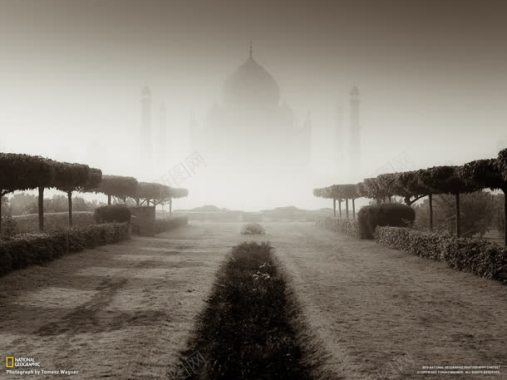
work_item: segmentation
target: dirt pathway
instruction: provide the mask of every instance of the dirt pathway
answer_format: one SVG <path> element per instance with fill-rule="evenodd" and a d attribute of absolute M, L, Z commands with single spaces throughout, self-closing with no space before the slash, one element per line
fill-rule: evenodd
<path fill-rule="evenodd" d="M 153 238 L 135 238 L 131 241 L 66 256 L 44 267 L 31 267 L 0 278 L 0 344 L 2 356 L 33 357 L 46 370 L 79 370 L 78 379 L 119 378 L 163 378 L 176 356 L 176 352 L 184 346 L 195 315 L 202 309 L 204 299 L 208 294 L 219 264 L 231 246 L 241 239 L 238 225 L 228 224 L 221 225 L 203 224 L 187 226 Z M 20 376 L 7 375 L 2 367 L 0 378 L 20 378 Z"/>
<path fill-rule="evenodd" d="M 452 270 L 445 265 L 378 246 L 373 242 L 356 240 L 323 230 L 307 223 L 277 224 L 266 224 L 268 235 L 279 257 L 289 270 L 295 289 L 315 331 L 319 334 L 328 351 L 333 353 L 328 365 L 345 370 L 349 378 L 366 379 L 393 378 L 414 378 L 416 371 L 424 365 L 507 365 L 507 287 L 495 282 Z M 500 374 L 486 378 L 507 378 L 507 368 L 503 367 Z M 454 376 L 444 378 L 485 378 L 485 376 Z M 442 374 L 433 378 L 442 378 Z"/>
<path fill-rule="evenodd" d="M 184 347 L 196 315 L 203 307 L 219 266 L 230 247 L 244 240 L 271 241 L 277 255 L 287 268 L 293 285 L 314 333 L 318 335 L 330 357 L 326 360 L 329 368 L 352 379 L 399 379 L 416 378 L 415 371 L 424 365 L 507 365 L 507 286 L 449 269 L 445 265 L 381 247 L 372 242 L 358 241 L 320 229 L 309 223 L 264 223 L 268 235 L 247 239 L 239 234 L 240 224 L 210 224 L 191 225 L 153 238 L 136 238 L 131 241 L 67 256 L 44 267 L 31 267 L 0 278 L 0 353 L 34 358 L 46 369 L 80 370 L 79 379 L 115 378 L 151 379 L 164 377 L 176 358 L 176 353 Z M 501 375 L 488 378 L 507 378 L 507 369 L 503 366 Z M 2 368 L 0 378 L 21 378 L 17 376 L 8 377 Z M 445 376 L 456 380 L 461 376 Z"/>

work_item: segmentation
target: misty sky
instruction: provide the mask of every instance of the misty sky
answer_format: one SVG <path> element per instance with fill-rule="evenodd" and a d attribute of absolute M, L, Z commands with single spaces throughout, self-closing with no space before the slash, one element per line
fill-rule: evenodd
<path fill-rule="evenodd" d="M 190 118 L 203 119 L 211 106 L 219 101 L 222 82 L 248 55 L 248 42 L 253 41 L 255 58 L 274 75 L 280 87 L 282 101 L 290 105 L 301 122 L 310 111 L 313 125 L 314 164 L 318 174 L 310 186 L 323 186 L 340 180 L 330 160 L 328 138 L 333 129 L 336 107 L 341 104 L 347 112 L 349 90 L 355 82 L 361 91 L 361 112 L 363 171 L 354 180 L 358 180 L 397 160 L 393 165 L 422 167 L 494 156 L 501 147 L 507 146 L 507 1 L 438 0 L 260 1 L 39 0 L 0 0 L 0 150 L 40 154 L 57 159 L 89 163 L 115 174 L 132 174 L 124 161 L 139 135 L 141 87 L 148 84 L 153 91 L 155 111 L 163 101 L 167 108 L 172 144 L 172 164 L 188 155 L 186 131 Z M 293 202 L 305 206 L 316 205 L 310 196 Z"/>

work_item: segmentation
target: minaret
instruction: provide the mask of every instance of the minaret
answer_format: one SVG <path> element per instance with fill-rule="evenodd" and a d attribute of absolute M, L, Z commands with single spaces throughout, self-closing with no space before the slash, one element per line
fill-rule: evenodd
<path fill-rule="evenodd" d="M 141 121 L 140 140 L 141 150 L 140 161 L 143 170 L 152 170 L 152 142 L 151 119 L 151 106 L 152 102 L 151 97 L 151 91 L 149 87 L 145 86 L 142 91 L 142 97 L 141 102 L 142 110 Z"/>
<path fill-rule="evenodd" d="M 335 118 L 335 132 L 334 136 L 336 140 L 335 141 L 336 153 L 332 156 L 341 161 L 345 156 L 344 150 L 346 145 L 345 143 L 346 135 L 344 128 L 344 117 L 343 110 L 342 106 L 338 105 L 337 104 Z"/>
<path fill-rule="evenodd" d="M 167 159 L 168 143 L 167 137 L 168 139 L 167 132 L 167 112 L 166 107 L 163 102 L 160 107 L 159 120 L 159 124 L 157 140 L 157 148 L 158 164 L 164 166 Z"/>
<path fill-rule="evenodd" d="M 348 150 L 349 148 L 349 167 L 352 173 L 357 172 L 361 165 L 361 133 L 359 121 L 359 107 L 360 103 L 359 98 L 359 91 L 358 86 L 354 85 L 350 93 L 350 128 Z"/>

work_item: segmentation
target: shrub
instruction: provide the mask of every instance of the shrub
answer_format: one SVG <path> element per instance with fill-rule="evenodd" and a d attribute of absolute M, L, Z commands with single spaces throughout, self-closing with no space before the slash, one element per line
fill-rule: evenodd
<path fill-rule="evenodd" d="M 120 204 L 115 205 L 103 206 L 96 209 L 94 213 L 94 218 L 97 223 L 119 223 L 130 222 L 131 215 L 131 211 L 124 205 Z"/>
<path fill-rule="evenodd" d="M 0 239 L 9 239 L 13 237 L 16 233 L 16 225 L 17 227 L 16 221 L 10 216 L 5 217 L 1 218 L 1 230 Z"/>
<path fill-rule="evenodd" d="M 155 226 L 154 224 L 155 233 L 160 233 L 174 229 L 181 226 L 189 224 L 188 223 L 188 218 L 186 217 L 171 217 L 173 218 L 165 219 L 159 219 L 155 220 Z"/>
<path fill-rule="evenodd" d="M 264 229 L 260 224 L 256 223 L 250 223 L 242 227 L 241 234 L 246 235 L 258 235 L 265 234 L 265 230 Z"/>
<path fill-rule="evenodd" d="M 378 227 L 375 233 L 375 237 L 378 243 L 388 247 L 405 251 L 415 255 L 436 260 L 442 260 L 442 245 L 444 240 L 449 238 L 451 236 L 444 234 L 434 233 L 419 231 L 401 227 Z"/>
<path fill-rule="evenodd" d="M 86 248 L 93 248 L 100 245 L 115 243 L 124 240 L 129 239 L 129 227 L 127 223 L 117 224 L 110 224 L 94 225 L 82 228 L 76 228 L 63 232 L 48 234 L 29 234 L 19 235 L 8 241 L 0 242 L 0 275 L 35 264 L 40 265 L 62 256 L 67 253 L 80 251 Z"/>
<path fill-rule="evenodd" d="M 388 247 L 400 250 L 423 257 L 446 262 L 449 267 L 462 271 L 471 272 L 482 277 L 507 282 L 507 248 L 481 239 L 459 238 L 449 235 L 418 231 L 405 228 L 393 227 L 378 227 L 375 234 L 378 243 Z"/>
<path fill-rule="evenodd" d="M 415 219 L 415 211 L 409 206 L 396 203 L 390 203 L 386 204 L 365 206 L 359 211 L 358 216 L 359 238 L 364 239 L 373 239 L 375 230 L 377 226 L 397 226 L 399 227 L 411 225 Z"/>

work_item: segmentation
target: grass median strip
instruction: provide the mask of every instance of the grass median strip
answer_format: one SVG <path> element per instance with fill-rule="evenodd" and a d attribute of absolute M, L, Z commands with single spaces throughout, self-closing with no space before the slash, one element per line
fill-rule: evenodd
<path fill-rule="evenodd" d="M 182 353 L 177 375 L 172 377 L 187 379 L 310 379 L 310 368 L 303 363 L 303 352 L 298 341 L 297 327 L 291 322 L 297 308 L 288 295 L 287 284 L 274 259 L 271 246 L 267 243 L 250 242 L 241 244 L 233 248 L 230 256 L 220 269 L 211 295 L 206 308 L 198 317 L 195 331 L 186 350 Z"/>

